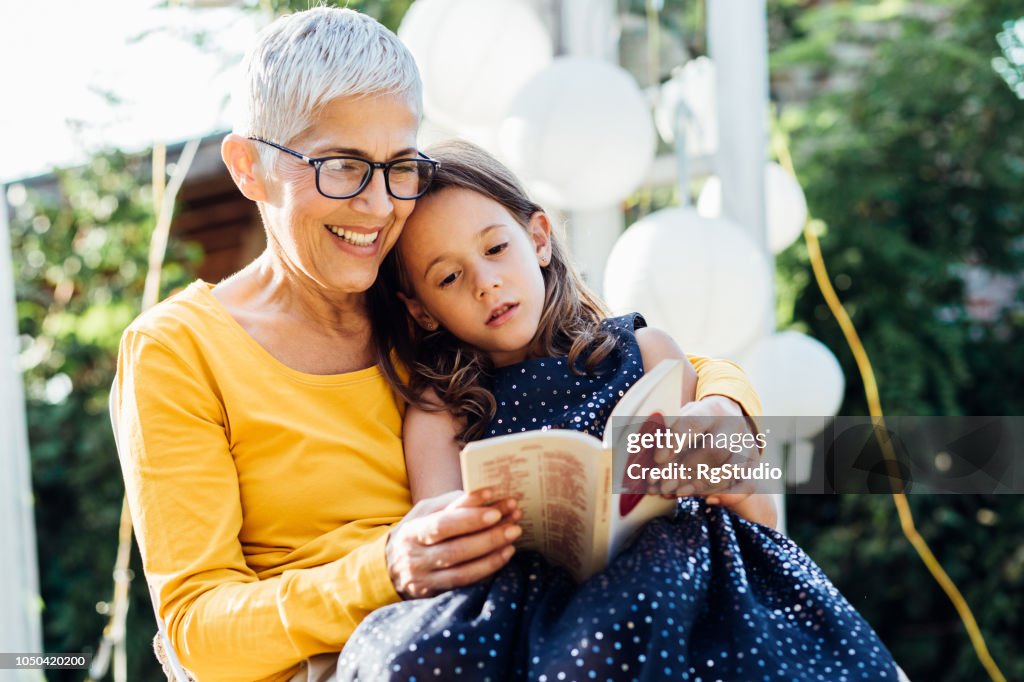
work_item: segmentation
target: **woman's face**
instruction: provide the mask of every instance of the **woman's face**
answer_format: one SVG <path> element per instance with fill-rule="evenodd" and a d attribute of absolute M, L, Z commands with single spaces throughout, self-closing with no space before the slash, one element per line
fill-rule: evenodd
<path fill-rule="evenodd" d="M 536 213 L 525 228 L 500 203 L 468 189 L 452 188 L 422 198 L 398 246 L 406 274 L 414 289 L 415 299 L 407 302 L 411 315 L 428 328 L 435 321 L 463 341 L 486 352 L 498 367 L 526 359 L 543 311 L 545 286 L 541 268 L 550 258 L 550 225 L 544 213 Z"/>
<path fill-rule="evenodd" d="M 387 194 L 382 170 L 376 168 L 369 183 L 360 194 L 348 199 L 330 199 L 318 193 L 314 168 L 296 157 L 280 152 L 276 167 L 267 184 L 267 201 L 262 205 L 272 248 L 289 271 L 305 277 L 328 294 L 364 293 L 375 281 L 382 259 L 394 245 L 416 201 L 396 199 Z M 339 98 L 326 105 L 312 126 L 292 141 L 274 140 L 312 158 L 334 155 L 351 155 L 378 162 L 415 156 L 418 118 L 406 97 L 390 95 L 360 98 Z"/>

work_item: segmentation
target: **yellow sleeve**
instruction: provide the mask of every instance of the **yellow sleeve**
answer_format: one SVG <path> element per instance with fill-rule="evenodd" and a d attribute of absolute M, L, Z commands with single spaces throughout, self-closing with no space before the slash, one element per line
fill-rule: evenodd
<path fill-rule="evenodd" d="M 720 395 L 730 398 L 739 404 L 747 416 L 756 417 L 762 415 L 762 408 L 760 400 L 744 371 L 737 365 L 729 361 L 694 355 L 686 355 L 698 374 L 698 381 L 696 391 L 696 401 L 710 395 Z"/>
<path fill-rule="evenodd" d="M 389 527 L 383 526 L 375 539 L 326 564 L 294 569 L 261 581 L 246 563 L 239 538 L 243 512 L 238 474 L 228 444 L 226 419 L 215 385 L 193 358 L 185 359 L 144 332 L 128 330 L 122 340 L 114 389 L 117 435 L 126 491 L 150 589 L 173 646 L 184 665 L 204 682 L 287 678 L 288 669 L 313 654 L 339 650 L 356 626 L 371 610 L 398 599 L 388 575 L 384 550 Z"/>

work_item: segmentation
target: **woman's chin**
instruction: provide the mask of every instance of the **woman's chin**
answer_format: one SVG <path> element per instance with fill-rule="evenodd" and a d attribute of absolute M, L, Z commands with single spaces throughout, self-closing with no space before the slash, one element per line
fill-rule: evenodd
<path fill-rule="evenodd" d="M 330 290 L 340 294 L 363 294 L 367 292 L 373 284 L 377 277 L 378 273 L 378 268 L 374 267 L 371 272 L 369 268 L 360 268 L 358 272 L 348 272 L 343 276 L 326 278 L 326 283 Z"/>

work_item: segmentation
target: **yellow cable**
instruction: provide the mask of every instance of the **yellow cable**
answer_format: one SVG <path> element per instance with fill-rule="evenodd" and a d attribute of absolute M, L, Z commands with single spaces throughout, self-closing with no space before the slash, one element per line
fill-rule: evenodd
<path fill-rule="evenodd" d="M 977 657 L 994 682 L 1005 682 L 1006 679 L 991 656 L 971 610 L 963 596 L 944 570 L 917 529 L 905 493 L 894 490 L 892 495 L 900 520 L 902 531 L 916 551 L 927 568 L 954 606 L 968 633 Z M 884 418 L 876 379 L 866 351 L 852 322 L 830 282 L 817 237 L 811 227 L 810 215 L 804 226 L 803 232 L 816 281 L 831 311 L 835 317 L 854 356 L 863 382 L 870 413 L 884 427 Z M 796 173 L 786 140 L 781 133 L 776 138 L 776 153 L 782 166 L 796 178 Z M 891 482 L 899 480 L 895 457 L 890 440 L 879 438 L 879 442 L 887 462 Z"/>

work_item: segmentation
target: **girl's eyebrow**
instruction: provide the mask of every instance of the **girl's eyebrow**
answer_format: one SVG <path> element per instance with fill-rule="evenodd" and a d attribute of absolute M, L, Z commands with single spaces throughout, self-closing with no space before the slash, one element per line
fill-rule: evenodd
<path fill-rule="evenodd" d="M 449 254 L 444 252 L 433 259 L 424 269 L 422 277 L 426 278 L 432 268 L 440 262 L 447 258 Z M 478 239 L 485 237 L 487 233 L 494 229 L 506 226 L 502 223 L 495 223 L 483 228 L 478 234 Z"/>

